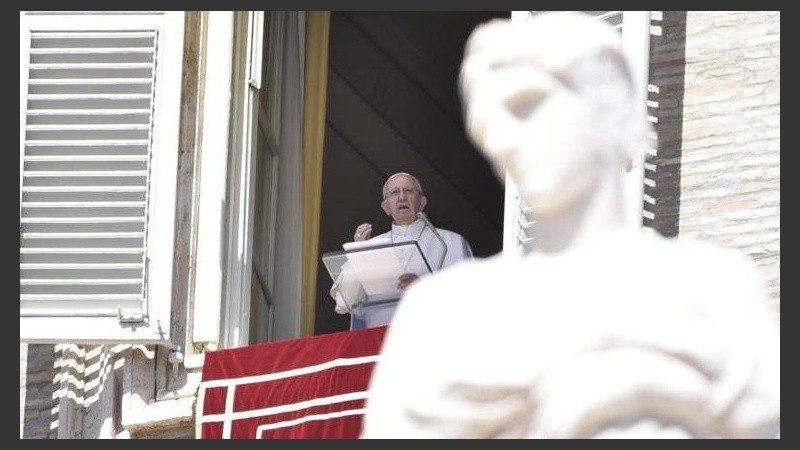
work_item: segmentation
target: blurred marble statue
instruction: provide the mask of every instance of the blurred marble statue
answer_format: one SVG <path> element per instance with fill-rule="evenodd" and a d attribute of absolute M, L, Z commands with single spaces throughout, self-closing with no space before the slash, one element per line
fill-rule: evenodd
<path fill-rule="evenodd" d="M 527 204 L 532 206 L 535 222 L 535 248 L 522 256 L 502 255 L 464 262 L 419 281 L 408 289 L 390 327 L 371 382 L 362 438 L 780 438 L 780 333 L 778 317 L 768 305 L 756 267 L 745 254 L 703 243 L 671 239 L 643 232 L 624 215 L 623 175 L 632 158 L 647 147 L 648 124 L 636 103 L 635 87 L 616 32 L 604 23 L 584 15 L 543 14 L 523 23 L 499 19 L 477 26 L 467 43 L 459 81 L 468 135 L 502 177 L 509 173 Z"/>

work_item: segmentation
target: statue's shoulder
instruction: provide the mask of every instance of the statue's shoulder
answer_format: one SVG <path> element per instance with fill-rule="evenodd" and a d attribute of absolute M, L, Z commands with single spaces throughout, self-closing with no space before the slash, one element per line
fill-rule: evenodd
<path fill-rule="evenodd" d="M 669 290 L 678 290 L 682 292 L 690 292 L 711 298 L 723 299 L 730 304 L 734 299 L 747 297 L 762 299 L 765 294 L 762 275 L 754 259 L 741 249 L 723 246 L 716 243 L 697 239 L 681 238 L 668 238 L 655 237 L 648 240 L 648 244 L 640 247 L 640 259 L 643 270 L 648 271 L 653 280 L 660 280 L 672 286 Z"/>
<path fill-rule="evenodd" d="M 662 260 L 666 263 L 681 263 L 681 266 L 691 268 L 704 267 L 708 270 L 709 264 L 729 270 L 748 271 L 755 269 L 754 261 L 741 249 L 730 247 L 725 247 L 717 243 L 691 238 L 665 238 L 654 234 L 648 241 L 653 257 Z M 644 250 L 649 250 L 645 245 Z"/>

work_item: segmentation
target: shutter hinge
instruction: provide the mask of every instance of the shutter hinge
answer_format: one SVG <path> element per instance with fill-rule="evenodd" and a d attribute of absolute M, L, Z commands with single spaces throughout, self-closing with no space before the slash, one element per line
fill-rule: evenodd
<path fill-rule="evenodd" d="M 138 323 L 144 321 L 144 317 L 141 311 L 129 311 L 123 312 L 122 306 L 118 306 L 118 321 L 121 323 Z"/>

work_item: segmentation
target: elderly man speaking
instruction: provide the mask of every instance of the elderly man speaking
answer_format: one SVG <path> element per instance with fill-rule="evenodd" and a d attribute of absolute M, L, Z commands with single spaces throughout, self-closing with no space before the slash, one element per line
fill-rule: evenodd
<path fill-rule="evenodd" d="M 427 200 L 420 182 L 412 175 L 405 172 L 399 172 L 388 177 L 383 187 L 383 198 L 381 206 L 385 213 L 392 218 L 391 229 L 387 232 L 371 238 L 372 230 L 372 223 L 362 223 L 356 229 L 353 237 L 355 241 L 370 240 L 396 242 L 416 241 L 426 259 L 430 262 L 432 270 L 441 270 L 473 255 L 470 245 L 463 236 L 452 231 L 432 226 L 423 213 Z M 342 314 L 351 313 L 354 306 L 365 300 L 365 294 L 358 284 L 337 280 L 330 291 L 330 295 L 336 301 L 335 312 Z M 399 276 L 397 288 L 403 291 L 419 277 L 415 273 L 406 273 Z M 389 314 L 383 315 L 379 322 L 372 322 L 367 326 L 378 326 L 388 323 L 393 312 L 393 307 Z"/>

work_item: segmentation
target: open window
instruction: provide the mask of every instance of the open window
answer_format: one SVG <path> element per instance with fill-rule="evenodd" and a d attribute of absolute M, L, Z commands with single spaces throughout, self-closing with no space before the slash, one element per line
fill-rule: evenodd
<path fill-rule="evenodd" d="M 197 268 L 194 282 L 193 343 L 211 348 L 228 348 L 277 339 L 299 337 L 308 302 L 302 300 L 303 256 L 303 234 L 308 226 L 303 218 L 306 150 L 308 143 L 304 136 L 304 104 L 310 95 L 304 85 L 307 21 L 314 14 L 300 11 L 209 12 L 206 74 L 199 183 L 200 198 L 197 249 Z M 230 146 L 226 155 L 218 150 Z"/>

